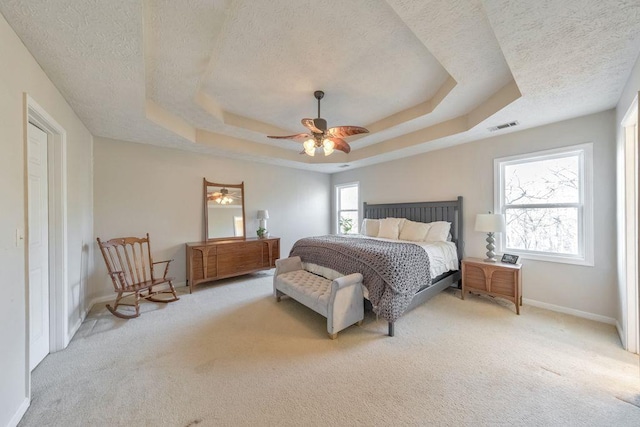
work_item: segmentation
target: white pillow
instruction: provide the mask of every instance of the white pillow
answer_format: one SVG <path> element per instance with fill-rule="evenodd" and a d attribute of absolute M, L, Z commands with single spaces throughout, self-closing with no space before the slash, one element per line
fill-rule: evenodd
<path fill-rule="evenodd" d="M 394 239 L 398 239 L 399 232 L 401 223 L 404 222 L 404 219 L 396 218 L 387 218 L 380 220 L 379 232 L 377 237 L 383 238 Z"/>
<path fill-rule="evenodd" d="M 430 224 L 406 220 L 403 225 L 400 231 L 399 235 L 399 239 L 401 240 L 418 242 L 419 241 L 425 241 L 425 240 L 430 228 Z"/>
<path fill-rule="evenodd" d="M 432 223 L 431 221 L 429 230 L 425 239 L 425 241 L 430 242 L 446 242 L 449 234 L 451 223 L 444 221 L 437 221 Z"/>
<path fill-rule="evenodd" d="M 376 219 L 367 219 L 365 218 L 362 223 L 361 234 L 371 237 L 377 237 L 379 232 L 380 224 L 380 220 Z"/>

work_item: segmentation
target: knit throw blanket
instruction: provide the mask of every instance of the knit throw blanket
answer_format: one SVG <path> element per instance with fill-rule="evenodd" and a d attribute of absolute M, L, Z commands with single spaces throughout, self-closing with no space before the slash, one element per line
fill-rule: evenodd
<path fill-rule="evenodd" d="M 431 285 L 430 261 L 424 249 L 415 244 L 388 242 L 365 238 L 329 235 L 325 236 L 304 238 L 297 241 L 291 250 L 290 256 L 300 256 L 302 261 L 312 263 L 332 269 L 344 275 L 359 272 L 363 274 L 363 284 L 368 289 L 369 297 L 375 313 L 389 322 L 393 322 L 399 318 L 408 307 L 415 293 L 422 287 Z"/>

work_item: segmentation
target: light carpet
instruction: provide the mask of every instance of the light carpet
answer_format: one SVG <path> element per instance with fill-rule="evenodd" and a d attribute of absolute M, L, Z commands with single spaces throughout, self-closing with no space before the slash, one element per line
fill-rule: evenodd
<path fill-rule="evenodd" d="M 369 312 L 362 327 L 353 326 L 339 333 L 337 340 L 328 339 L 325 319 L 289 298 L 277 304 L 272 295 L 272 277 L 268 272 L 197 287 L 192 295 L 182 292 L 180 301 L 169 304 L 143 303 L 141 318 L 127 321 L 115 318 L 100 305 L 94 308 L 66 350 L 48 356 L 32 373 L 32 404 L 24 417 L 21 426 L 149 425 L 188 426 L 280 425 L 565 425 L 640 426 L 640 395 L 638 357 L 622 349 L 613 326 L 526 306 L 519 317 L 510 302 L 472 295 L 462 302 L 458 290 L 449 289 L 402 317 L 396 324 L 396 337 L 386 337 L 387 324 Z"/>

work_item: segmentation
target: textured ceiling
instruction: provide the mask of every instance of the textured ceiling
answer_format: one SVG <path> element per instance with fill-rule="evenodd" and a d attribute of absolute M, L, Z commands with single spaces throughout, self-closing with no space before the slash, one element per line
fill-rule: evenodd
<path fill-rule="evenodd" d="M 281 0 L 261 1 L 239 0 L 123 0 L 70 2 L 66 0 L 2 0 L 0 11 L 94 135 L 327 172 L 339 171 L 342 164 L 358 167 L 491 136 L 487 128 L 517 119 L 521 125 L 507 132 L 614 108 L 640 50 L 640 2 L 636 0 L 386 0 Z M 311 157 L 299 155 L 300 145 L 292 141 L 267 139 L 265 135 L 303 132 L 300 119 L 317 115 L 313 90 L 325 90 L 321 115 L 332 125 L 365 125 L 372 133 L 350 139 L 352 153 Z"/>

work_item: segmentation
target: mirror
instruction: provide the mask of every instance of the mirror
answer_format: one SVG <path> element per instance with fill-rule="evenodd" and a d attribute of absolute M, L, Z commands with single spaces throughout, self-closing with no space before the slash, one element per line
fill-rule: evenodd
<path fill-rule="evenodd" d="M 227 239 L 244 239 L 246 234 L 245 225 L 244 202 L 244 183 L 238 184 L 224 184 L 209 182 L 204 177 L 203 182 L 204 212 L 205 224 L 204 231 L 205 241 Z"/>

